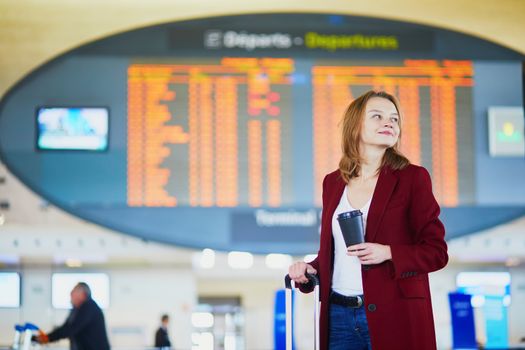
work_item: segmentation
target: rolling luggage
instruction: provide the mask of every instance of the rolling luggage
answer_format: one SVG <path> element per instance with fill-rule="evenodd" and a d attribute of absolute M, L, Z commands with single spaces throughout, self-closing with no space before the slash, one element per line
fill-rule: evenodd
<path fill-rule="evenodd" d="M 295 284 L 287 274 L 285 278 L 286 297 L 285 295 L 286 315 L 286 350 L 292 350 L 292 291 L 294 287 L 295 289 Z M 317 276 L 310 274 L 305 274 L 309 281 L 308 284 L 313 285 L 314 297 L 314 349 L 317 350 L 320 348 L 319 344 L 320 340 L 319 333 L 319 314 L 320 310 L 319 289 L 319 280 Z"/>

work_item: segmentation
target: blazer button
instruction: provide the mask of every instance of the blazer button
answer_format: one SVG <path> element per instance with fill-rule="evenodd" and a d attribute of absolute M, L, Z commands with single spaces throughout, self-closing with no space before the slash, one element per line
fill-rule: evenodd
<path fill-rule="evenodd" d="M 368 309 L 371 313 L 372 312 L 376 311 L 376 305 L 374 304 L 370 304 L 368 305 Z"/>
<path fill-rule="evenodd" d="M 371 267 L 368 265 L 363 265 L 363 270 L 367 271 L 370 270 Z"/>

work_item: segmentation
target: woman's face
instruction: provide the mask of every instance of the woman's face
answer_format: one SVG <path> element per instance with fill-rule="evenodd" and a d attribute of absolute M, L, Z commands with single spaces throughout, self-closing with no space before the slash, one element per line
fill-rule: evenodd
<path fill-rule="evenodd" d="M 361 145 L 366 146 L 374 146 L 384 148 L 388 148 L 394 146 L 398 140 L 400 131 L 399 122 L 399 116 L 395 106 L 392 102 L 387 99 L 379 97 L 373 97 L 367 102 L 361 132 Z"/>

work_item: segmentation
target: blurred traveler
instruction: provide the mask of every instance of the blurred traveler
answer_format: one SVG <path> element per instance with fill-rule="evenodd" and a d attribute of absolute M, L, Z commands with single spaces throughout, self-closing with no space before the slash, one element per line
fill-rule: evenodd
<path fill-rule="evenodd" d="M 41 344 L 45 344 L 49 342 L 53 342 L 69 337 L 71 350 L 109 350 L 110 347 L 106 331 L 104 316 L 101 309 L 91 297 L 91 291 L 88 285 L 84 282 L 80 282 L 75 286 L 71 292 L 71 302 L 73 308 L 63 325 L 55 329 L 48 334 L 42 333 L 35 339 Z"/>
<path fill-rule="evenodd" d="M 169 316 L 167 314 L 163 314 L 161 318 L 161 325 L 156 332 L 155 337 L 155 347 L 158 348 L 171 348 L 171 344 L 168 333 Z"/>

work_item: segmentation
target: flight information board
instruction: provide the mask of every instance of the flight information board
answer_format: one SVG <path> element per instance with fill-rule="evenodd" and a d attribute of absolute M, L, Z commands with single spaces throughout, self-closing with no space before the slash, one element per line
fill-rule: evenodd
<path fill-rule="evenodd" d="M 280 206 L 284 197 L 288 196 L 286 186 L 291 174 L 286 162 L 291 156 L 287 136 L 291 134 L 292 126 L 289 119 L 291 104 L 284 102 L 291 100 L 293 61 L 289 59 L 245 59 L 225 58 L 218 64 L 166 65 L 132 65 L 129 69 L 128 134 L 128 203 L 132 206 L 174 206 L 182 204 L 193 206 L 221 206 L 230 207 L 246 204 L 255 207 L 265 205 L 273 207 Z"/>
<path fill-rule="evenodd" d="M 404 115 L 403 124 L 401 150 L 412 162 L 427 167 L 432 173 L 435 196 L 444 206 L 457 206 L 460 202 L 459 175 L 464 179 L 462 198 L 469 198 L 471 190 L 466 184 L 473 178 L 471 165 L 472 147 L 465 143 L 465 138 L 470 142 L 472 111 L 471 88 L 473 84 L 473 69 L 470 61 L 433 61 L 405 60 L 403 66 L 331 65 L 318 65 L 312 68 L 313 96 L 313 134 L 316 204 L 321 204 L 321 188 L 324 175 L 336 168 L 341 156 L 340 147 L 340 134 L 338 127 L 343 112 L 350 101 L 370 89 L 384 90 L 398 97 Z M 457 161 L 460 157 L 466 162 L 462 165 Z M 458 130 L 466 135 L 458 134 Z M 462 143 L 461 149 L 457 146 Z"/>
<path fill-rule="evenodd" d="M 321 206 L 321 182 L 325 174 L 336 169 L 340 158 L 340 122 L 345 109 L 352 100 L 369 89 L 380 89 L 395 94 L 399 99 L 404 112 L 402 150 L 413 163 L 424 165 L 432 174 L 435 194 L 439 202 L 447 207 L 472 202 L 474 189 L 470 185 L 473 177 L 472 154 L 472 103 L 473 69 L 471 61 L 408 60 L 393 62 L 315 60 L 299 62 L 292 58 L 223 57 L 207 59 L 133 62 L 128 68 L 128 135 L 127 204 L 132 207 L 172 207 L 179 206 L 202 207 L 293 207 L 295 202 L 294 181 L 301 177 L 311 177 L 313 186 L 303 190 L 311 193 L 311 206 Z M 310 162 L 312 171 L 306 174 L 293 169 L 300 151 L 294 150 L 296 144 L 306 151 L 301 162 Z M 295 131 L 306 126 L 311 128 L 310 138 L 298 140 Z M 304 115 L 305 104 L 310 112 Z"/>

